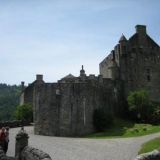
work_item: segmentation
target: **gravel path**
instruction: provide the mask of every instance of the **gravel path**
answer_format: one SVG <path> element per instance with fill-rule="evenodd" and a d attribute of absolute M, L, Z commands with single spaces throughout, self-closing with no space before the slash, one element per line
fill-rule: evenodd
<path fill-rule="evenodd" d="M 52 160 L 133 160 L 136 156 L 139 150 L 141 145 L 145 142 L 156 137 L 160 136 L 160 133 L 158 133 L 141 137 L 135 138 L 128 138 L 106 139 L 98 139 L 76 138 L 68 138 L 54 137 L 44 136 L 34 135 L 33 132 L 33 127 L 25 127 L 25 129 L 29 135 L 30 136 L 29 141 L 29 145 L 42 150 L 49 154 L 52 158 Z M 10 141 L 9 145 L 8 154 L 10 156 L 14 156 L 15 150 L 15 137 L 18 132 L 21 128 L 15 128 L 10 130 Z"/>

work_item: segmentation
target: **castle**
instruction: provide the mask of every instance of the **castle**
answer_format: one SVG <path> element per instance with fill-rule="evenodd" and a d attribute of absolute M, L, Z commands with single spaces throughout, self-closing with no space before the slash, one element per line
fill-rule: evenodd
<path fill-rule="evenodd" d="M 45 83 L 42 75 L 38 75 L 35 81 L 23 90 L 21 97 L 21 104 L 29 103 L 33 104 L 34 120 L 35 125 L 34 129 L 36 134 L 55 136 L 79 136 L 91 133 L 95 131 L 93 124 L 93 114 L 95 109 L 102 107 L 109 111 L 119 114 L 123 109 L 123 104 L 130 91 L 145 89 L 149 92 L 151 99 L 155 101 L 160 101 L 160 48 L 148 35 L 146 31 L 146 26 L 142 25 L 137 25 L 135 34 L 127 40 L 123 34 L 118 43 L 111 52 L 99 65 L 100 71 L 100 76 L 91 75 L 87 76 L 83 67 L 83 65 L 78 78 L 70 74 L 60 80 L 56 83 Z"/>

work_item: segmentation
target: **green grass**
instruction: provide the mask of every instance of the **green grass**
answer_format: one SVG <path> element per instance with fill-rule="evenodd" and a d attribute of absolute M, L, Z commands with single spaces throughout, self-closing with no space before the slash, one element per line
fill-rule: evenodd
<path fill-rule="evenodd" d="M 155 149 L 156 149 L 160 150 L 160 137 L 158 138 L 156 138 L 143 144 L 141 150 L 139 151 L 139 155 L 140 154 L 152 151 Z"/>
<path fill-rule="evenodd" d="M 121 138 L 126 137 L 134 137 L 141 136 L 153 133 L 160 132 L 160 125 L 156 125 L 156 126 L 148 124 L 138 124 L 128 121 L 120 119 L 116 119 L 113 126 L 109 129 L 103 132 L 100 132 L 92 134 L 87 136 L 87 138 L 110 138 L 123 137 Z"/>

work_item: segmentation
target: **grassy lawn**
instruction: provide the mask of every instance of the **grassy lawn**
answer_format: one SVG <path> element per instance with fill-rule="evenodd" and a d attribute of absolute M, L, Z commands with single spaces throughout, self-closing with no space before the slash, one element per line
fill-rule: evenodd
<path fill-rule="evenodd" d="M 160 151 L 160 137 L 158 138 L 156 138 L 143 144 L 141 150 L 139 151 L 139 155 L 140 154 L 152 151 L 155 149 L 159 149 Z"/>
<path fill-rule="evenodd" d="M 128 121 L 120 119 L 116 119 L 113 126 L 109 129 L 103 132 L 100 132 L 92 134 L 87 136 L 87 138 L 110 138 L 123 137 L 121 138 L 126 137 L 134 137 L 141 136 L 153 133 L 160 132 L 160 125 L 154 126 L 155 125 L 145 124 L 138 124 Z"/>

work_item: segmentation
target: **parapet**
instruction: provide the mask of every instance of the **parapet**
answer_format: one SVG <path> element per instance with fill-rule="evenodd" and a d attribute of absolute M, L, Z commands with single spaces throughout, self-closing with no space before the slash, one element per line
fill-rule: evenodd
<path fill-rule="evenodd" d="M 90 74 L 88 77 L 88 79 L 95 80 L 93 79 L 97 79 L 96 78 L 94 74 Z"/>

